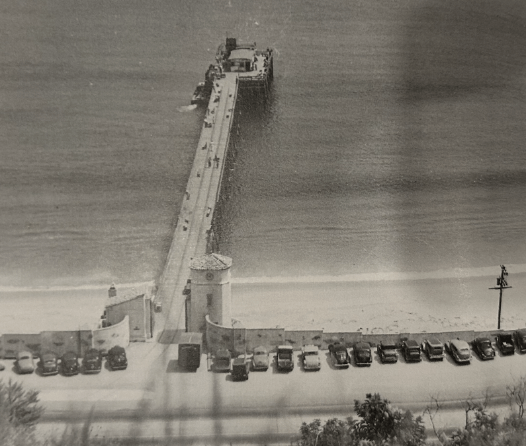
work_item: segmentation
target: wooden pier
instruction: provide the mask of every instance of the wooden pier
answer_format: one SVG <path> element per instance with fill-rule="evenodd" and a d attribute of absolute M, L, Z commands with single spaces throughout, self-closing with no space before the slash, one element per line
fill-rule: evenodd
<path fill-rule="evenodd" d="M 221 186 L 238 92 L 238 75 L 234 73 L 225 73 L 221 78 L 215 80 L 191 171 L 172 242 L 155 300 L 162 305 L 162 312 L 156 314 L 154 325 L 154 336 L 162 331 L 159 342 L 164 343 L 173 343 L 178 332 L 185 330 L 185 298 L 183 292 L 190 274 L 189 264 L 192 258 L 206 254 L 214 211 L 219 198 Z"/>

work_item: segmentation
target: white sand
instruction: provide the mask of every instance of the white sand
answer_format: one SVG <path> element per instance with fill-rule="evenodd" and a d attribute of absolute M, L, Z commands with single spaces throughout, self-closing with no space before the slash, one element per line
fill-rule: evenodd
<path fill-rule="evenodd" d="M 279 326 L 288 329 L 322 329 L 326 331 L 361 331 L 365 333 L 391 333 L 497 329 L 499 291 L 487 289 L 496 285 L 496 276 L 501 272 L 498 268 L 493 276 L 439 279 L 406 280 L 317 283 L 280 283 L 234 284 L 232 288 L 232 316 L 241 321 L 245 327 L 258 328 Z M 526 273 L 509 275 L 509 281 L 513 288 L 504 290 L 501 323 L 502 329 L 513 329 L 526 326 L 526 300 L 524 296 Z"/>
<path fill-rule="evenodd" d="M 487 289 L 496 285 L 497 268 L 493 276 L 411 280 L 376 280 L 317 283 L 308 282 L 280 283 L 273 281 L 251 284 L 232 283 L 232 316 L 240 321 L 245 327 L 262 328 L 279 326 L 288 329 L 322 329 L 326 331 L 361 331 L 365 333 L 430 332 L 448 330 L 476 330 L 495 329 L 497 325 L 499 291 Z M 107 297 L 107 288 L 87 290 L 73 290 L 0 292 L 0 333 L 36 333 L 47 330 L 72 330 L 96 326 L 103 312 Z M 502 315 L 502 329 L 513 329 L 526 326 L 526 273 L 513 274 L 510 269 L 509 281 L 513 288 L 504 291 Z"/>
<path fill-rule="evenodd" d="M 81 328 L 92 328 L 96 327 L 104 310 L 107 297 L 107 288 L 98 290 L 20 291 L 9 292 L 5 291 L 0 292 L 0 333 L 36 333 L 49 330 L 77 330 Z"/>

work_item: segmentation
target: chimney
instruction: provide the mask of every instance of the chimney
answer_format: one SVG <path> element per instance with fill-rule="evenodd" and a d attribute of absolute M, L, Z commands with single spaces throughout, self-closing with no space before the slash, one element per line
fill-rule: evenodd
<path fill-rule="evenodd" d="M 109 289 L 108 292 L 108 296 L 109 298 L 116 297 L 117 295 L 117 291 L 114 284 L 112 284 Z"/>

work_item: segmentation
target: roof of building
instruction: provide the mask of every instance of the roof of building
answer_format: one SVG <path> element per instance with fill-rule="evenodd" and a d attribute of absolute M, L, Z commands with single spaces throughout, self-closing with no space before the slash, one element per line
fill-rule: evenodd
<path fill-rule="evenodd" d="M 194 270 L 224 270 L 229 269 L 232 265 L 232 260 L 231 258 L 214 253 L 201 256 L 192 260 L 190 264 L 190 268 Z"/>
<path fill-rule="evenodd" d="M 145 299 L 154 297 L 154 288 L 151 282 L 136 284 L 132 287 L 122 288 L 116 288 L 116 296 L 107 298 L 105 303 L 105 307 L 110 307 L 115 305 L 133 300 L 139 297 Z"/>
<path fill-rule="evenodd" d="M 131 293 L 124 295 L 120 296 L 118 295 L 114 297 L 107 300 L 106 307 L 110 307 L 139 298 L 145 298 L 145 294 L 137 294 Z"/>
<path fill-rule="evenodd" d="M 237 49 L 230 52 L 229 60 L 237 60 L 241 59 L 250 60 L 254 58 L 254 50 L 246 49 Z"/>

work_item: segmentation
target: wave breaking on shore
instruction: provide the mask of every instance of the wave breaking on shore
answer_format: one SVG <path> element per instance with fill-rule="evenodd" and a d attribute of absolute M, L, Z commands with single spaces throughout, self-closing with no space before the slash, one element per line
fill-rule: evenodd
<path fill-rule="evenodd" d="M 0 286 L 0 293 L 32 292 L 36 293 L 59 292 L 65 292 L 72 291 L 70 292 L 85 291 L 99 291 L 106 292 L 111 283 L 105 285 L 99 284 L 85 284 L 74 286 Z M 127 290 L 136 289 L 143 289 L 146 287 L 155 285 L 153 280 L 151 281 L 123 283 L 115 283 L 117 289 Z"/>
<path fill-rule="evenodd" d="M 397 281 L 438 280 L 445 280 L 466 279 L 478 277 L 488 277 L 497 276 L 500 271 L 500 265 L 475 268 L 457 268 L 423 272 L 389 272 L 363 273 L 339 275 L 285 276 L 277 276 L 269 277 L 265 276 L 257 277 L 235 277 L 231 280 L 233 284 L 278 284 L 301 283 L 341 283 L 364 282 Z M 511 264 L 506 266 L 508 271 L 511 275 L 526 273 L 526 264 Z"/>

